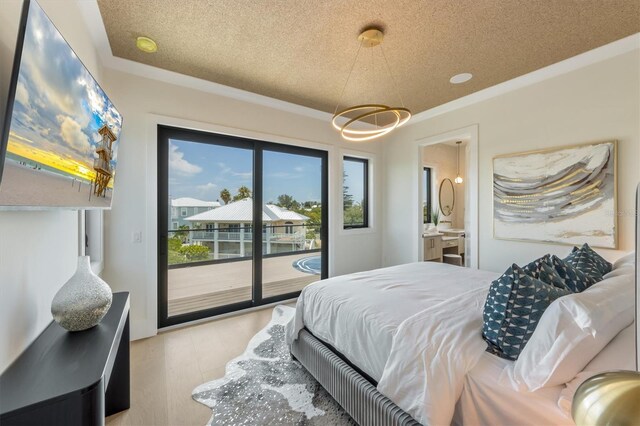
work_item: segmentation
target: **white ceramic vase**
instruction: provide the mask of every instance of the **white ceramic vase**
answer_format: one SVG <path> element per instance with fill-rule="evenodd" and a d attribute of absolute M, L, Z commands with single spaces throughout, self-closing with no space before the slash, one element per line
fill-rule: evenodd
<path fill-rule="evenodd" d="M 80 331 L 88 329 L 98 324 L 110 308 L 112 301 L 112 292 L 108 284 L 91 271 L 89 256 L 79 256 L 76 273 L 59 289 L 52 302 L 51 309 L 54 320 L 69 331 Z"/>

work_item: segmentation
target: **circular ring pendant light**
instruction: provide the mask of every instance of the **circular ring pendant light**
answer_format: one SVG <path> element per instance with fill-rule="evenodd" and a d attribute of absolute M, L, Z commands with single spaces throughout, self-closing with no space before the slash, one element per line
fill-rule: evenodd
<path fill-rule="evenodd" d="M 405 124 L 411 117 L 411 111 L 405 107 L 396 83 L 381 45 L 385 34 L 378 28 L 368 28 L 359 35 L 360 46 L 344 86 L 332 120 L 333 127 L 340 132 L 342 137 L 346 140 L 356 142 L 368 141 L 382 136 Z M 394 83 L 402 107 L 392 107 L 387 105 L 374 103 L 356 105 L 337 111 L 351 76 L 361 48 L 371 48 L 379 46 L 390 78 Z M 378 123 L 379 121 L 385 122 L 381 127 Z M 379 120 L 387 117 L 387 120 Z M 354 112 L 358 114 L 353 117 Z"/>

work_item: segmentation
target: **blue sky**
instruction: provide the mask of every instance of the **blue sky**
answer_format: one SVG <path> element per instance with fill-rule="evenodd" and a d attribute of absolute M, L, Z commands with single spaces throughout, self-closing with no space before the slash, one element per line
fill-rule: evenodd
<path fill-rule="evenodd" d="M 349 161 L 344 162 L 344 184 L 348 187 L 348 191 L 353 197 L 353 201 L 358 204 L 362 202 L 364 189 L 364 182 L 363 178 L 364 174 L 363 168 L 363 164 L 359 162 Z"/>
<path fill-rule="evenodd" d="M 252 182 L 252 171 L 253 153 L 249 150 L 175 140 L 170 140 L 169 153 L 169 194 L 171 198 L 191 197 L 213 202 L 220 198 L 220 191 L 225 187 L 234 195 L 240 186 L 245 185 L 253 191 Z M 266 151 L 263 156 L 264 162 L 264 201 L 276 201 L 279 194 L 287 194 L 293 196 L 298 202 L 311 201 L 321 201 L 321 160 L 316 158 Z"/>
<path fill-rule="evenodd" d="M 99 139 L 97 131 L 106 122 L 117 137 L 120 133 L 123 119 L 105 94 L 36 2 L 30 2 L 29 18 L 25 36 L 10 131 L 10 139 L 16 143 L 48 152 L 55 152 L 58 156 L 92 166 L 95 153 L 95 146 Z M 117 154 L 117 141 L 114 150 Z"/>

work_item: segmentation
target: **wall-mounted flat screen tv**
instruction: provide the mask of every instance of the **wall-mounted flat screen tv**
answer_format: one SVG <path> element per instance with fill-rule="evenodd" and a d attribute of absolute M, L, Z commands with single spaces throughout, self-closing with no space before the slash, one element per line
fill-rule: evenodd
<path fill-rule="evenodd" d="M 0 209 L 13 208 L 64 208 L 79 209 L 110 208 L 112 200 L 122 119 L 120 114 L 99 85 L 36 1 L 25 0 L 21 20 L 5 119 L 0 140 Z"/>

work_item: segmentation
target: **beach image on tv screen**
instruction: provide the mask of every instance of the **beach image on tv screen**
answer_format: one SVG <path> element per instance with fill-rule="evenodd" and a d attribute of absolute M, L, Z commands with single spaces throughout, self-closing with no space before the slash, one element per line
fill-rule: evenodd
<path fill-rule="evenodd" d="M 0 206 L 104 208 L 111 205 L 122 117 L 97 83 L 37 3 L 32 1 L 29 8 L 26 30 L 17 80 L 3 173 L 0 185 Z"/>

